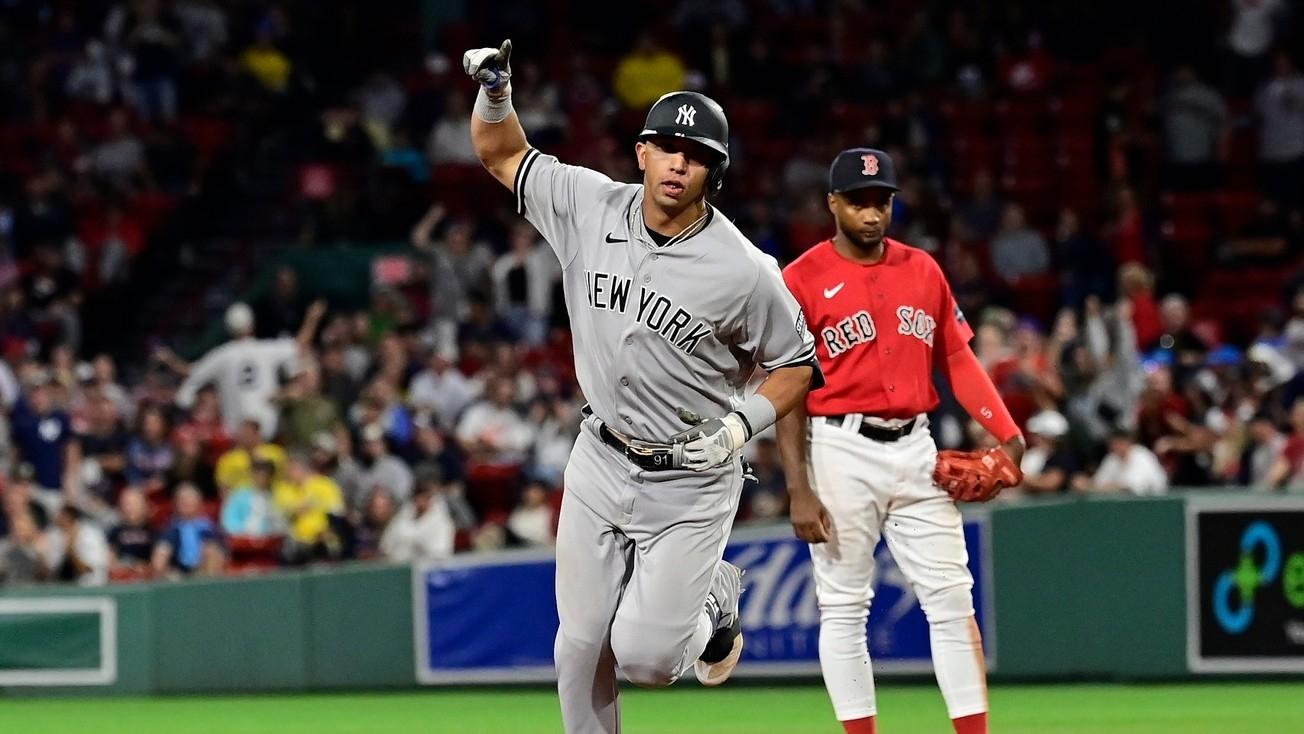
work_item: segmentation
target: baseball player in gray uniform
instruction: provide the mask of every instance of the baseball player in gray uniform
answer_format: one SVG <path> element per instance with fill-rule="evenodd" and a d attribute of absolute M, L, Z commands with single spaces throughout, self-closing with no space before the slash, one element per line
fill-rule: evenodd
<path fill-rule="evenodd" d="M 509 41 L 499 47 L 466 51 L 463 69 L 481 84 L 471 123 L 474 148 L 489 173 L 515 193 L 518 211 L 542 233 L 560 260 L 572 331 L 578 380 L 589 403 L 583 429 L 568 463 L 557 540 L 556 594 L 561 622 L 554 647 L 564 728 L 571 734 L 620 731 L 616 667 L 633 683 L 650 687 L 670 686 L 692 665 L 703 684 L 718 685 L 730 675 L 743 649 L 739 616 L 740 570 L 721 560 L 744 480 L 739 451 L 745 442 L 800 402 L 822 379 L 801 311 L 785 287 L 775 260 L 761 253 L 705 199 L 721 186 L 729 159 L 727 123 L 722 108 L 708 97 L 690 92 L 669 93 L 653 105 L 634 149 L 644 178 L 641 184 L 618 183 L 595 171 L 565 164 L 531 147 L 511 105 Z M 769 374 L 750 397 L 743 389 L 758 364 Z"/>

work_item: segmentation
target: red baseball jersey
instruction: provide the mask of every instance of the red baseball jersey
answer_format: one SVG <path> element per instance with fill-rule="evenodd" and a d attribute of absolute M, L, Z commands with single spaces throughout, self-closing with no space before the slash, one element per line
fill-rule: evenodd
<path fill-rule="evenodd" d="M 907 418 L 934 409 L 939 401 L 932 379 L 934 360 L 966 347 L 974 334 L 955 301 L 939 265 L 929 254 L 894 240 L 884 238 L 885 256 L 876 264 L 856 264 L 837 253 L 830 239 L 815 245 L 788 266 L 783 273 L 786 284 L 804 311 L 825 380 L 824 387 L 807 395 L 806 409 L 813 416 L 859 413 L 885 418 Z"/>

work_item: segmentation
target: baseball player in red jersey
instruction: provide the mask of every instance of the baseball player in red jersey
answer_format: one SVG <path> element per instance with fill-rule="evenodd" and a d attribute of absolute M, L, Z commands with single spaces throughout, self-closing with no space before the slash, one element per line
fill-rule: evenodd
<path fill-rule="evenodd" d="M 972 586 L 957 500 L 984 500 L 1021 480 L 1017 467 L 1025 447 L 1020 432 L 968 344 L 973 335 L 937 263 L 926 253 L 886 237 L 897 184 L 892 161 L 882 150 L 852 149 L 839 154 L 830 168 L 828 205 L 837 223 L 837 235 L 814 246 L 784 270 L 785 281 L 806 314 L 827 384 L 778 423 L 778 439 L 791 499 L 791 519 L 797 536 L 810 543 L 821 618 L 819 649 L 823 676 L 836 714 L 848 734 L 874 733 L 876 702 L 865 631 L 875 578 L 873 551 L 882 535 L 928 617 L 935 674 L 957 733 L 987 733 L 986 666 L 973 608 Z M 963 408 L 1003 444 L 989 452 L 937 452 L 925 415 L 940 402 L 931 378 L 935 367 L 944 372 Z"/>

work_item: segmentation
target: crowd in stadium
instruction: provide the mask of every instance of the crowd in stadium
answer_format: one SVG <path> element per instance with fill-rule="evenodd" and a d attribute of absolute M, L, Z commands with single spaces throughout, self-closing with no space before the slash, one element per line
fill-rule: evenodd
<path fill-rule="evenodd" d="M 684 0 L 660 5 L 661 26 L 612 39 L 606 3 L 507 3 L 442 18 L 411 3 L 34 0 L 0 5 L 0 152 L 0 583 L 127 580 L 205 574 L 347 559 L 427 560 L 463 550 L 550 544 L 568 451 L 579 429 L 579 407 L 555 257 L 476 161 L 468 139 L 471 90 L 457 67 L 462 50 L 508 36 L 532 53 L 514 71 L 515 106 L 534 145 L 622 180 L 638 180 L 630 145 L 648 105 L 667 90 L 696 87 L 720 100 L 730 117 L 732 165 L 718 206 L 761 248 L 784 263 L 833 232 L 824 201 L 827 165 L 838 149 L 863 144 L 890 150 L 903 177 L 891 235 L 936 256 L 977 335 L 973 345 L 1029 440 L 1025 484 L 1002 498 L 1237 485 L 1256 492 L 1304 488 L 1304 75 L 1291 51 L 1304 47 L 1304 7 L 1290 0 L 1233 0 L 1192 4 L 1212 36 L 1151 32 L 1169 20 L 1157 11 L 1035 3 Z M 273 267 L 259 251 L 285 247 L 328 256 L 337 243 L 400 239 L 410 247 L 382 261 L 364 304 L 320 301 L 292 266 Z M 782 518 L 787 494 L 773 441 L 762 435 L 747 451 L 758 481 L 746 488 L 740 521 Z M 941 447 L 989 442 L 947 395 L 933 423 Z M 230 342 L 180 357 L 185 314 L 222 321 Z M 243 305 L 240 280 L 261 267 L 272 285 Z"/>

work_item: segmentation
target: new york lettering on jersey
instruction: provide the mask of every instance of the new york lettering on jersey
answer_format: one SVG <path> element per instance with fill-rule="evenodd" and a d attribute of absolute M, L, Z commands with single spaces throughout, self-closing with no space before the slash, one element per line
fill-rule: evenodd
<path fill-rule="evenodd" d="M 704 339 L 712 334 L 712 327 L 691 314 L 683 308 L 678 306 L 668 297 L 651 288 L 639 286 L 636 301 L 636 321 L 685 353 L 691 354 Z M 628 312 L 631 301 L 630 294 L 633 278 L 612 273 L 594 272 L 585 269 L 584 273 L 589 307 L 624 314 Z"/>
<path fill-rule="evenodd" d="M 783 277 L 807 316 L 826 379 L 824 389 L 808 394 L 807 409 L 812 416 L 864 413 L 887 418 L 910 417 L 933 409 L 939 400 L 932 379 L 934 361 L 967 344 L 973 333 L 955 301 L 937 263 L 926 253 L 899 242 L 885 238 L 883 260 L 871 265 L 852 262 L 838 254 L 830 241 L 821 242 L 785 268 Z"/>
<path fill-rule="evenodd" d="M 776 262 L 756 249 L 727 219 L 710 208 L 701 221 L 661 246 L 652 240 L 642 219 L 642 186 L 614 182 L 596 171 L 560 163 L 556 158 L 531 149 L 522 162 L 516 180 L 517 209 L 543 234 L 563 265 L 563 289 L 571 320 L 577 378 L 594 414 L 634 437 L 661 439 L 683 430 L 675 409 L 681 407 L 704 416 L 731 411 L 743 397 L 742 390 L 757 364 L 768 370 L 812 360 L 816 349 L 794 298 L 785 287 Z"/>

